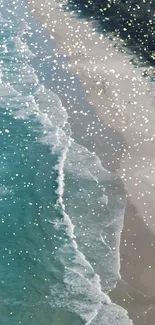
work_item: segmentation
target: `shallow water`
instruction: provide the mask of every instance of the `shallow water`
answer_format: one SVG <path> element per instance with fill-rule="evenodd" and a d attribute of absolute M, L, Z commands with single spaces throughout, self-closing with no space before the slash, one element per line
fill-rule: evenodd
<path fill-rule="evenodd" d="M 130 324 L 124 309 L 116 305 L 112 304 L 107 294 L 109 289 L 114 287 L 119 277 L 119 238 L 123 223 L 125 203 L 124 193 L 110 193 L 108 185 L 110 181 L 113 185 L 112 175 L 103 168 L 98 157 L 76 142 L 73 138 L 67 112 L 58 96 L 47 88 L 41 77 L 35 69 L 33 62 L 35 54 L 31 51 L 27 41 L 29 33 L 33 33 L 32 24 L 30 30 L 26 21 L 19 15 L 21 9 L 17 2 L 16 14 L 14 14 L 11 2 L 7 1 L 1 8 L 2 15 L 0 19 L 1 30 L 0 45 L 0 69 L 1 73 L 0 94 L 0 118 L 1 122 L 0 133 L 1 159 L 0 164 L 0 201 L 1 217 L 0 240 L 1 254 L 0 277 L 0 324 L 45 324 L 105 324 Z M 38 29 L 39 34 L 45 37 L 42 30 Z M 41 52 L 40 61 L 45 57 Z"/>

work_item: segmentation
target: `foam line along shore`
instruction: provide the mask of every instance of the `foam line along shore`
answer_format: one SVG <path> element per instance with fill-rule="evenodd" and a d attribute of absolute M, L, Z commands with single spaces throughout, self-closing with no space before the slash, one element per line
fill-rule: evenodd
<path fill-rule="evenodd" d="M 119 263 L 117 254 L 113 254 L 112 247 L 118 251 L 119 235 L 122 228 L 124 209 L 124 195 L 117 183 L 101 165 L 95 154 L 101 151 L 99 155 L 104 167 L 112 171 L 118 170 L 120 158 L 125 147 L 125 143 L 113 127 L 116 123 L 119 133 L 122 129 L 111 116 L 112 112 L 107 109 L 105 119 L 108 127 L 96 115 L 85 101 L 85 92 L 82 92 L 82 102 L 77 98 L 81 96 L 80 87 L 75 86 L 76 79 L 74 75 L 69 76 L 72 78 L 70 93 L 66 101 L 67 106 L 71 106 L 69 112 L 71 117 L 73 137 L 79 144 L 73 141 L 71 146 L 70 137 L 70 126 L 66 120 L 66 113 L 58 97 L 45 88 L 47 86 L 53 90 L 53 84 L 57 82 L 54 92 L 62 96 L 67 93 L 69 88 L 68 81 L 64 80 L 68 74 L 68 70 L 64 75 L 58 63 L 58 52 L 62 57 L 66 56 L 66 48 L 59 46 L 59 50 L 55 49 L 55 61 L 51 64 L 45 60 L 43 47 L 47 43 L 46 36 L 42 37 L 42 31 L 38 30 L 41 40 L 41 51 L 37 51 L 39 55 L 37 71 L 42 73 L 38 76 L 42 82 L 46 81 L 47 85 L 43 86 L 37 86 L 37 80 L 35 76 L 35 83 L 30 82 L 38 89 L 32 89 L 33 93 L 32 105 L 23 110 L 19 110 L 17 115 L 23 119 L 25 113 L 30 118 L 33 109 L 43 128 L 44 136 L 40 136 L 40 142 L 50 146 L 54 153 L 58 154 L 59 158 L 54 170 L 58 172 L 57 185 L 58 200 L 56 206 L 62 215 L 62 219 L 58 217 L 53 220 L 49 218 L 48 222 L 54 225 L 54 229 L 62 232 L 66 230 L 69 237 L 67 245 L 62 246 L 57 255 L 65 267 L 64 283 L 67 288 L 67 293 L 58 285 L 51 287 L 51 302 L 55 293 L 59 292 L 59 299 L 55 302 L 55 306 L 68 309 L 80 315 L 87 323 L 96 324 L 96 322 L 104 323 L 113 320 L 114 324 L 120 316 L 123 324 L 128 321 L 122 311 L 118 306 L 111 305 L 107 297 L 107 311 L 104 303 L 106 298 L 101 291 L 100 283 L 101 281 L 103 291 L 108 291 L 118 278 Z M 105 113 L 102 105 L 97 100 L 96 94 L 101 93 L 99 97 L 103 102 L 100 76 L 97 71 L 97 79 L 95 70 L 94 76 L 91 69 L 91 64 L 85 69 L 86 62 L 84 53 L 76 53 L 75 57 L 71 52 L 71 63 L 70 67 L 74 74 L 78 73 L 83 79 L 80 69 L 84 70 L 84 84 L 89 84 L 86 94 L 93 94 L 94 103 L 90 98 L 91 105 L 97 103 L 98 113 Z M 70 300 L 75 291 L 75 283 L 79 277 L 76 293 L 80 289 L 83 278 L 82 294 L 87 296 L 84 309 L 77 300 L 71 307 Z M 66 38 L 62 37 L 62 33 L 60 17 L 54 20 L 55 24 L 59 21 L 59 26 L 55 42 L 60 38 L 66 42 Z M 77 246 L 71 239 L 73 235 L 72 222 L 75 227 L 76 240 L 79 248 L 87 259 L 78 253 Z M 108 74 L 113 74 L 113 69 L 106 70 L 107 85 L 115 83 Z M 111 93 L 107 93 L 104 99 L 108 107 L 111 108 Z M 77 262 L 69 265 L 66 257 L 70 252 Z M 46 71 L 54 64 L 59 66 L 52 70 L 53 83 L 49 81 L 52 75 Z M 65 223 L 64 212 L 72 218 L 71 225 Z M 95 152 L 92 154 L 80 145 L 82 138 L 86 146 Z M 97 232 L 98 236 L 93 252 L 90 248 L 96 237 Z M 123 116 L 123 134 L 128 131 Z M 90 196 L 92 200 L 90 214 L 84 206 L 90 206 Z M 42 9 L 44 19 L 46 16 L 46 9 L 43 4 Z M 118 75 L 119 81 L 119 87 L 125 84 Z M 89 309 L 87 299 L 91 301 L 93 308 Z M 32 44 L 36 40 L 32 29 Z M 38 68 L 42 61 L 46 63 L 42 68 Z M 98 222 L 95 221 L 96 211 L 98 211 Z M 72 26 L 65 18 L 62 22 Z M 126 88 L 122 88 L 124 101 Z M 79 211 L 77 202 L 80 198 L 80 206 L 81 210 Z M 101 256 L 104 250 L 104 258 L 101 264 Z M 68 61 L 63 63 L 68 68 Z M 90 43 L 88 48 L 92 48 L 90 36 Z M 137 316 L 136 307 L 133 314 Z M 65 185 L 64 182 L 64 166 L 65 168 Z M 144 298 L 144 309 L 147 303 Z M 77 94 L 74 104 L 75 90 Z M 17 82 L 16 86 L 19 92 L 19 86 Z M 29 83 L 26 88 L 29 93 Z M 57 71 L 53 77 L 53 70 Z M 112 241 L 111 234 L 115 234 Z M 72 42 L 69 40 L 69 49 Z M 75 196 L 68 194 L 74 192 Z M 24 45 L 20 43 L 22 50 Z M 88 139 L 84 139 L 87 133 Z M 74 179 L 78 175 L 78 181 Z M 97 252 L 94 260 L 94 252 Z M 58 129 L 53 128 L 56 124 Z M 55 17 L 57 11 L 53 12 Z M 143 278 L 148 279 L 145 274 Z M 85 169 L 89 164 L 90 168 Z M 84 34 L 81 39 L 85 39 Z M 75 161 L 74 157 L 79 157 Z M 102 226 L 102 231 L 98 231 Z M 81 228 L 86 230 L 81 232 Z M 98 274 L 103 276 L 98 278 Z M 136 125 L 139 126 L 139 120 Z M 87 260 L 91 262 L 90 266 Z M 119 295 L 117 290 L 117 299 Z M 97 168 L 93 169 L 96 164 Z M 96 226 L 93 231 L 95 222 Z"/>
<path fill-rule="evenodd" d="M 154 114 L 153 99 L 154 85 L 149 78 L 143 79 L 143 68 L 139 67 L 135 67 L 131 65 L 131 54 L 122 53 L 117 49 L 112 46 L 117 42 L 121 46 L 121 40 L 114 38 L 110 41 L 104 35 L 97 33 L 91 22 L 77 18 L 74 12 L 70 12 L 64 8 L 66 3 L 53 1 L 53 3 L 41 1 L 34 1 L 29 3 L 33 13 L 54 38 L 57 44 L 60 53 L 64 53 L 70 60 L 69 68 L 80 78 L 86 90 L 88 100 L 94 107 L 99 115 L 107 125 L 111 126 L 122 134 L 126 141 L 128 149 L 123 155 L 122 159 L 117 157 L 120 164 L 120 174 L 124 182 L 129 197 L 125 217 L 125 223 L 120 250 L 121 254 L 121 273 L 125 281 L 119 284 L 116 293 L 117 298 L 129 311 L 136 324 L 145 324 L 146 317 L 149 317 L 150 325 L 154 309 L 147 298 L 154 295 L 154 285 L 152 288 L 152 279 L 154 272 L 154 253 L 152 249 L 154 246 L 154 195 L 153 176 L 154 166 Z M 143 245 L 140 245 L 141 241 L 141 232 L 144 238 L 150 238 L 145 247 L 145 255 Z M 104 165 L 107 155 L 103 149 L 103 153 L 98 153 Z M 117 150 L 116 143 L 111 143 Z M 134 298 L 136 302 L 134 306 L 133 302 Z M 119 147 L 121 151 L 122 142 Z M 129 296 L 126 292 L 130 292 Z"/>
<path fill-rule="evenodd" d="M 139 67 L 136 68 L 131 65 L 131 56 L 125 53 L 120 53 L 118 49 L 113 47 L 116 41 L 115 37 L 112 41 L 97 33 L 95 29 L 90 22 L 84 21 L 80 21 L 74 14 L 63 9 L 64 2 L 58 3 L 53 1 L 51 7 L 49 2 L 45 7 L 43 0 L 42 4 L 34 1 L 31 5 L 36 7 L 33 12 L 40 20 L 57 42 L 59 51 L 69 57 L 70 61 L 70 68 L 81 80 L 86 89 L 88 101 L 95 107 L 99 116 L 103 118 L 107 125 L 112 126 L 121 132 L 128 146 L 128 151 L 123 156 L 121 163 L 120 173 L 127 189 L 130 200 L 127 206 L 125 218 L 125 226 L 123 232 L 121 250 L 122 272 L 124 279 L 128 284 L 121 284 L 116 294 L 122 298 L 119 299 L 124 305 L 124 299 L 127 301 L 126 306 L 137 324 L 145 322 L 144 313 L 148 314 L 150 309 L 147 307 L 149 302 L 145 300 L 145 293 L 149 296 L 153 296 L 152 281 L 148 284 L 148 277 L 154 272 L 154 268 L 153 264 L 154 256 L 152 249 L 154 245 L 154 235 L 150 234 L 154 226 L 154 222 L 152 218 L 154 209 L 153 196 L 154 191 L 152 186 L 145 182 L 145 177 L 152 183 L 154 142 L 154 112 L 152 104 L 154 84 L 150 82 L 149 78 L 145 79 L 142 76 L 143 68 Z M 141 241 L 141 230 L 147 239 L 149 235 L 151 239 L 147 245 L 148 256 L 142 253 L 143 248 L 139 244 Z M 139 306 L 139 300 L 143 302 L 141 308 L 133 307 L 130 300 L 123 292 L 130 291 Z M 100 154 L 104 165 L 107 154 Z M 116 143 L 112 143 L 116 152 L 119 152 Z M 131 255 L 131 247 L 134 246 L 134 253 Z M 138 267 L 135 266 L 135 257 L 138 261 Z M 139 276 L 140 271 L 143 279 L 143 282 Z M 135 226 L 137 230 L 136 237 L 134 230 Z M 130 263 L 130 268 L 125 267 Z M 122 142 L 119 147 L 121 151 Z M 133 203 L 137 208 L 132 207 Z M 121 40 L 116 40 L 121 44 Z M 102 53 L 107 53 L 104 57 Z M 73 41 L 76 37 L 77 42 Z M 137 174 L 137 165 L 139 170 Z M 145 170 L 145 176 L 142 170 Z"/>
<path fill-rule="evenodd" d="M 52 81 L 50 87 L 46 85 L 45 79 L 49 65 L 44 56 L 44 45 L 47 41 L 46 36 L 41 28 L 36 24 L 36 30 L 32 28 L 33 23 L 25 10 L 21 16 L 20 5 L 17 0 L 16 6 L 11 1 L 1 2 L 1 27 L 3 31 L 1 41 L 1 94 L 0 98 L 2 126 L 1 135 L 2 158 L 1 173 L 1 207 L 2 211 L 1 246 L 3 254 L 3 263 L 1 263 L 1 283 L 2 289 L 1 322 L 7 324 L 11 322 L 27 324 L 28 320 L 33 324 L 54 324 L 59 321 L 81 324 L 94 324 L 99 323 L 131 324 L 125 310 L 111 301 L 107 294 L 110 288 L 114 287 L 119 277 L 119 237 L 123 222 L 125 199 L 122 189 L 116 193 L 109 189 L 109 179 L 114 191 L 117 181 L 102 165 L 100 159 L 92 152 L 74 140 L 68 114 L 59 97 L 52 89 Z M 111 223 L 113 230 L 113 236 L 108 230 Z M 105 258 L 99 263 L 101 253 Z M 42 51 L 32 51 L 33 47 Z M 42 62 L 47 63 L 42 68 Z"/>

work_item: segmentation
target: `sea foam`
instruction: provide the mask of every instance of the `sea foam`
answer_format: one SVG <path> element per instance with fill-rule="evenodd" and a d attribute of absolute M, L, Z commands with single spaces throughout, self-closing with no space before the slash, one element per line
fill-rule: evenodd
<path fill-rule="evenodd" d="M 54 168 L 57 172 L 57 199 L 55 208 L 60 210 L 64 221 L 53 220 L 53 223 L 57 221 L 58 228 L 62 227 L 66 229 L 66 233 L 69 239 L 61 248 L 58 252 L 57 258 L 64 267 L 64 281 L 63 285 L 57 284 L 51 287 L 52 303 L 54 306 L 66 308 L 72 312 L 78 313 L 87 325 L 106 324 L 124 325 L 131 324 L 124 309 L 112 303 L 107 294 L 102 291 L 101 281 L 100 277 L 96 272 L 93 266 L 85 255 L 80 249 L 77 236 L 75 235 L 74 214 L 71 218 L 66 208 L 66 202 L 64 199 L 66 188 L 66 174 L 73 178 L 81 178 L 85 183 L 94 182 L 96 190 L 100 184 L 99 191 L 101 195 L 98 205 L 101 199 L 103 206 L 108 206 L 108 197 L 104 191 L 104 182 L 105 178 L 109 179 L 109 172 L 104 169 L 98 157 L 79 144 L 76 144 L 72 138 L 71 129 L 68 119 L 68 115 L 58 96 L 44 86 L 39 84 L 38 78 L 34 70 L 27 63 L 34 55 L 23 41 L 18 34 L 10 38 L 14 45 L 10 52 L 10 66 L 15 63 L 17 70 L 22 71 L 23 79 L 23 92 L 21 88 L 22 82 L 16 78 L 15 82 L 10 77 L 10 82 L 5 82 L 7 74 L 5 63 L 5 54 L 2 61 L 3 74 L 2 79 L 3 83 L 0 87 L 0 104 L 5 106 L 15 118 L 27 119 L 32 117 L 41 123 L 42 136 L 37 140 L 51 147 L 51 154 L 57 154 L 57 163 Z M 30 83 L 36 86 L 35 90 L 29 95 L 24 92 Z M 106 246 L 103 236 L 100 232 L 100 241 Z M 22 25 L 22 31 L 20 35 L 24 35 L 24 30 Z M 67 258 L 70 251 L 72 257 Z M 15 56 L 19 60 L 12 60 Z M 87 188 L 84 193 L 87 197 Z M 27 76 L 27 70 L 29 70 L 29 76 Z M 8 30 L 5 31 L 7 36 Z"/>

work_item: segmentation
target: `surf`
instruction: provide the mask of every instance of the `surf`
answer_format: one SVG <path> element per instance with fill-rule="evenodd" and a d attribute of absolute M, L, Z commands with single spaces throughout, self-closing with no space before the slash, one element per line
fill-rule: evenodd
<path fill-rule="evenodd" d="M 45 238 L 51 232 L 56 243 L 54 247 L 55 266 L 53 264 L 53 277 L 62 276 L 62 282 L 50 286 L 49 304 L 54 308 L 63 308 L 77 314 L 87 324 L 109 324 L 109 320 L 116 324 L 116 315 L 119 315 L 119 324 L 131 324 L 124 309 L 112 303 L 108 295 L 108 289 L 115 286 L 117 281 L 120 276 L 119 271 L 119 235 L 122 228 L 124 211 L 124 201 L 118 206 L 119 194 L 116 198 L 117 216 L 113 214 L 116 209 L 109 198 L 104 181 L 109 180 L 109 172 L 103 168 L 101 162 L 97 156 L 73 140 L 69 117 L 58 96 L 39 81 L 36 70 L 30 65 L 34 55 L 22 38 L 29 28 L 27 22 L 23 24 L 23 19 L 22 24 L 15 28 L 14 35 L 9 34 L 8 25 L 3 25 L 4 33 L 7 37 L 7 42 L 11 36 L 10 48 L 5 44 L 7 51 L 7 57 L 2 52 L 1 65 L 2 71 L 0 93 L 0 105 L 10 116 L 16 120 L 32 123 L 32 128 L 36 133 L 34 142 L 44 146 L 50 150 L 50 154 L 55 163 L 51 167 L 51 171 L 56 174 L 53 184 L 55 195 L 52 215 L 47 217 L 42 221 L 27 222 L 24 231 L 27 236 L 29 244 L 33 252 L 37 246 L 38 233 L 40 238 Z M 114 239 L 110 242 L 110 233 L 106 235 L 106 227 L 109 223 L 109 215 L 113 221 L 115 234 Z M 110 271 L 107 287 L 105 278 L 101 280 L 100 274 L 104 265 L 110 259 L 111 265 L 107 264 L 106 272 Z M 96 244 L 96 259 L 91 255 L 89 245 Z M 29 200 L 29 214 L 31 215 L 31 207 L 36 204 Z M 117 245 L 113 254 L 111 244 Z M 37 262 L 42 264 L 40 259 L 35 252 Z M 103 256 L 101 270 L 100 266 L 101 256 Z M 23 149 L 27 151 L 31 143 Z M 28 261 L 33 261 L 30 253 Z M 46 262 L 47 269 L 52 267 Z M 95 216 L 97 211 L 98 221 Z M 98 230 L 103 229 L 103 234 Z M 3 38 L 0 41 L 3 46 Z M 57 269 L 57 263 L 61 267 Z M 107 217 L 103 214 L 108 212 Z M 39 211 L 43 210 L 41 205 Z M 109 249 L 108 255 L 106 249 Z M 62 275 L 60 271 L 62 267 Z"/>

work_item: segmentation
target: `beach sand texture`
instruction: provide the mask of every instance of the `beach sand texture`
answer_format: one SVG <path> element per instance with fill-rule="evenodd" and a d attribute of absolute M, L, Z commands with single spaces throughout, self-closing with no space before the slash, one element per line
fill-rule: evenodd
<path fill-rule="evenodd" d="M 88 102 L 93 106 L 95 111 L 105 124 L 120 132 L 123 136 L 127 145 L 120 159 L 118 154 L 119 169 L 115 163 L 113 170 L 117 172 L 122 179 L 124 183 L 128 199 L 125 216 L 124 226 L 121 238 L 120 254 L 121 262 L 121 273 L 122 279 L 115 289 L 111 294 L 112 299 L 127 309 L 130 317 L 135 325 L 153 325 L 155 317 L 155 284 L 154 280 L 155 272 L 155 252 L 154 248 L 155 244 L 155 167 L 155 129 L 154 92 L 155 84 L 148 79 L 142 76 L 143 68 L 134 67 L 131 62 L 132 54 L 123 53 L 118 49 L 122 46 L 123 42 L 115 37 L 111 41 L 103 35 L 98 33 L 92 22 L 78 18 L 76 14 L 65 9 L 66 1 L 61 2 L 44 0 L 31 0 L 29 4 L 32 12 L 55 40 L 56 44 L 56 53 L 69 57 L 69 63 L 65 68 L 69 69 L 72 74 L 76 74 L 81 81 L 85 89 Z M 118 141 L 111 143 L 116 153 L 120 150 Z M 104 153 L 98 153 L 104 165 Z M 118 46 L 113 47 L 117 42 Z"/>

